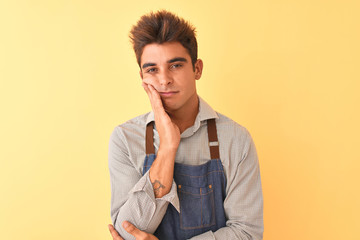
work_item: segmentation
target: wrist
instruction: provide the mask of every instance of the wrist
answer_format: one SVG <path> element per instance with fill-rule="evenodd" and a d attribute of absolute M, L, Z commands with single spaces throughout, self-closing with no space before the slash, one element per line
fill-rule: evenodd
<path fill-rule="evenodd" d="M 171 147 L 167 146 L 165 147 L 160 145 L 158 150 L 157 155 L 158 157 L 175 158 L 176 153 L 177 151 L 177 147 Z"/>

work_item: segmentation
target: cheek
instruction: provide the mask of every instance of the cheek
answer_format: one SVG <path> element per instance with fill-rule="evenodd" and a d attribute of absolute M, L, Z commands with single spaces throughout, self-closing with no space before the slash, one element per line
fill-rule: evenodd
<path fill-rule="evenodd" d="M 152 76 L 146 75 L 148 76 L 144 76 L 142 80 L 143 82 L 147 84 L 154 85 L 156 81 L 156 78 L 153 76 Z"/>
<path fill-rule="evenodd" d="M 196 82 L 194 75 L 192 74 L 184 74 L 178 79 L 181 81 L 178 81 L 178 85 L 183 87 L 184 88 L 190 89 L 195 88 L 195 80 Z"/>

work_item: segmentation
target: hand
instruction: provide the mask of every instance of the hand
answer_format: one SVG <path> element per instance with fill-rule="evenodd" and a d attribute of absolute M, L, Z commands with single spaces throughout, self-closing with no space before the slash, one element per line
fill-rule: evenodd
<path fill-rule="evenodd" d="M 166 194 L 170 192 L 172 185 L 175 160 L 176 153 L 180 142 L 180 131 L 178 126 L 171 120 L 170 116 L 166 113 L 162 102 L 159 94 L 153 86 L 149 84 L 143 83 L 142 85 L 147 93 L 151 103 L 152 108 L 154 112 L 154 116 L 157 130 L 159 134 L 160 142 L 159 148 L 155 159 L 149 171 L 149 177 L 154 189 L 154 194 L 155 198 L 161 198 Z"/>
<path fill-rule="evenodd" d="M 174 123 L 172 121 L 168 114 L 166 113 L 164 108 L 159 94 L 153 86 L 149 84 L 143 83 L 142 85 L 147 93 L 154 113 L 156 126 L 157 130 L 159 134 L 160 141 L 160 145 L 159 149 L 172 152 L 176 152 L 180 142 L 180 131 L 178 126 Z"/>
<path fill-rule="evenodd" d="M 136 240 L 159 240 L 154 235 L 147 233 L 138 229 L 128 221 L 124 221 L 122 225 L 125 230 L 136 238 Z M 124 240 L 118 233 L 113 226 L 114 225 L 109 224 L 108 227 L 113 239 L 114 240 Z"/>

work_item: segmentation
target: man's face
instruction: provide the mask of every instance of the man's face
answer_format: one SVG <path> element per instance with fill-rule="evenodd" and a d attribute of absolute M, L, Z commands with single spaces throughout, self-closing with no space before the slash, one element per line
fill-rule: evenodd
<path fill-rule="evenodd" d="M 191 109 L 191 106 L 196 106 L 197 97 L 195 80 L 197 80 L 201 77 L 202 69 L 202 62 L 199 58 L 195 64 L 195 71 L 194 71 L 189 53 L 179 42 L 168 42 L 161 44 L 153 43 L 145 46 L 141 57 L 141 67 L 140 74 L 143 82 L 151 85 L 159 92 L 165 109 L 170 112 L 182 109 Z"/>

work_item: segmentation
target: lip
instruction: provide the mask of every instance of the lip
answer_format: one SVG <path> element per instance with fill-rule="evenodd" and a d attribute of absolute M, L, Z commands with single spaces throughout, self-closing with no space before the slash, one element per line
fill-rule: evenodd
<path fill-rule="evenodd" d="M 170 97 L 178 93 L 178 91 L 170 91 L 168 92 L 159 92 L 160 95 L 164 97 Z"/>

